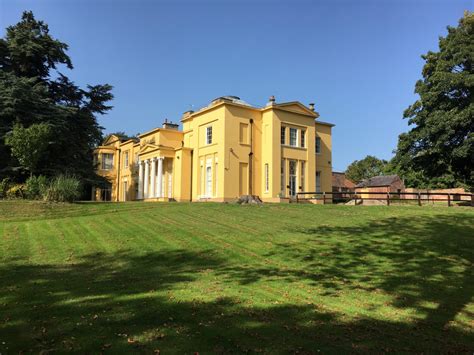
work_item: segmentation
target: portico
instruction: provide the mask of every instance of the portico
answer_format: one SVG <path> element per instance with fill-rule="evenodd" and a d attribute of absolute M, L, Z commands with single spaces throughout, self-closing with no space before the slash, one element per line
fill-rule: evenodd
<path fill-rule="evenodd" d="M 146 200 L 147 199 L 168 199 L 173 198 L 172 170 L 173 158 L 166 158 L 162 156 L 153 157 L 138 160 L 138 199 Z"/>

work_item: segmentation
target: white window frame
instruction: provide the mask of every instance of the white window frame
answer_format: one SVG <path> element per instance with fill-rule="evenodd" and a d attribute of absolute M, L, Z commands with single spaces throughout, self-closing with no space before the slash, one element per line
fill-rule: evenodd
<path fill-rule="evenodd" d="M 285 169 L 286 161 L 283 157 L 281 160 L 281 165 L 280 174 L 281 178 L 280 187 L 280 192 L 282 197 L 285 196 L 286 189 L 285 182 Z"/>
<path fill-rule="evenodd" d="M 205 196 L 207 197 L 211 197 L 212 195 L 212 165 L 206 165 L 205 174 Z"/>
<path fill-rule="evenodd" d="M 200 196 L 203 197 L 205 196 L 205 171 L 203 162 L 201 160 L 200 169 L 200 190 Z"/>
<path fill-rule="evenodd" d="M 306 131 L 305 129 L 301 129 L 300 132 L 300 146 L 301 148 L 305 148 L 306 141 L 305 137 L 306 139 Z"/>
<path fill-rule="evenodd" d="M 114 154 L 112 153 L 102 153 L 101 156 L 101 170 L 113 170 L 114 166 Z M 107 161 L 106 156 L 109 157 L 111 157 L 110 161 Z"/>
<path fill-rule="evenodd" d="M 208 145 L 212 144 L 212 138 L 213 140 L 212 133 L 213 133 L 212 130 L 212 125 L 206 127 L 206 145 Z"/>
<path fill-rule="evenodd" d="M 292 147 L 297 147 L 298 145 L 298 129 L 296 128 L 290 127 L 289 134 L 289 145 Z M 292 141 L 292 132 L 294 132 L 294 144 Z"/>
<path fill-rule="evenodd" d="M 288 185 L 290 186 L 289 191 L 289 195 L 290 197 L 294 197 L 298 191 L 298 179 L 297 181 L 298 175 L 298 164 L 297 160 L 291 159 L 289 160 L 288 169 Z M 292 179 L 294 182 L 294 190 L 293 188 L 294 195 L 291 194 L 292 190 Z M 292 174 L 291 169 L 293 165 L 294 169 Z"/>
<path fill-rule="evenodd" d="M 315 153 L 319 155 L 320 153 L 321 155 L 321 138 L 317 136 L 315 139 Z"/>
<path fill-rule="evenodd" d="M 124 154 L 124 167 L 127 168 L 128 168 L 129 164 L 129 151 L 125 151 Z"/>
<path fill-rule="evenodd" d="M 281 145 L 286 145 L 286 128 L 285 126 L 281 126 L 280 135 L 280 141 Z"/>

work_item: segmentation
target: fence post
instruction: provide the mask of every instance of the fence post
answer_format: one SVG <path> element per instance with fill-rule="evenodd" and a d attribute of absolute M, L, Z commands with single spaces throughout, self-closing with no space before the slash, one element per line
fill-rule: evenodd
<path fill-rule="evenodd" d="M 451 195 L 452 194 L 448 193 L 448 207 L 451 207 Z"/>
<path fill-rule="evenodd" d="M 471 207 L 474 207 L 474 194 L 471 194 Z"/>
<path fill-rule="evenodd" d="M 390 204 L 390 195 L 391 194 L 387 193 L 387 206 L 391 205 Z"/>
<path fill-rule="evenodd" d="M 326 192 L 323 192 L 323 205 L 327 204 L 326 203 Z"/>
<path fill-rule="evenodd" d="M 418 205 L 421 206 L 421 195 L 419 191 L 418 194 Z"/>
<path fill-rule="evenodd" d="M 296 203 L 299 203 L 299 195 L 297 192 L 296 197 Z"/>

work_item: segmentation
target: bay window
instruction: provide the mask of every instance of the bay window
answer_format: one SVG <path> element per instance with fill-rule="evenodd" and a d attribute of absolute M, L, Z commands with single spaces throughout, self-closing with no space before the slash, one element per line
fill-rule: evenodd
<path fill-rule="evenodd" d="M 109 153 L 102 153 L 101 168 L 103 170 L 112 170 L 113 168 L 113 154 Z"/>

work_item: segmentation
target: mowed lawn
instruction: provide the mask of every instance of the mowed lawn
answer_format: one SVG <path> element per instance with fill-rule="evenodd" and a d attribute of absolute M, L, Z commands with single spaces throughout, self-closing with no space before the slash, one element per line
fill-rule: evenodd
<path fill-rule="evenodd" d="M 474 352 L 474 209 L 454 207 L 388 207 L 288 205 L 241 206 L 230 204 L 93 203 L 58 205 L 21 202 L 0 202 L 0 353 L 34 352 L 121 353 L 247 353 L 385 352 Z"/>

